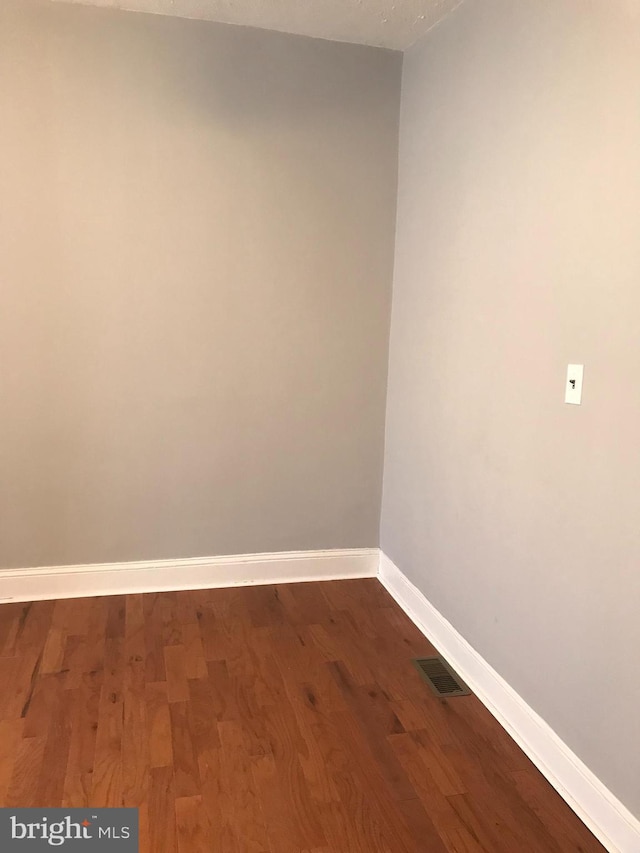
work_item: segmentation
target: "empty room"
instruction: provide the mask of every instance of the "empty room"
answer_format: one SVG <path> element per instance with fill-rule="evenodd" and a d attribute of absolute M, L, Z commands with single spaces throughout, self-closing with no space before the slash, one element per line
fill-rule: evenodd
<path fill-rule="evenodd" d="M 640 6 L 633 0 L 0 0 L 0 852 L 155 853 L 640 853 L 640 317 Z"/>

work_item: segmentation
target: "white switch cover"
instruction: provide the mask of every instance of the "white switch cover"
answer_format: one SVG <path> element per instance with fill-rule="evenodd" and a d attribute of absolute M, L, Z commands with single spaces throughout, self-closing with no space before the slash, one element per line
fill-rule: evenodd
<path fill-rule="evenodd" d="M 570 364 L 567 371 L 567 379 L 565 393 L 565 402 L 569 404 L 580 405 L 581 403 L 583 379 L 584 365 Z"/>

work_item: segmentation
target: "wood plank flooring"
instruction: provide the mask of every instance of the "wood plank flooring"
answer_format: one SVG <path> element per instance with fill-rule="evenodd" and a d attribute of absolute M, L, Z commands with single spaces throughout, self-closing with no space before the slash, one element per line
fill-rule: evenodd
<path fill-rule="evenodd" d="M 0 806 L 139 806 L 142 853 L 500 853 L 600 853 L 604 850 L 473 695 L 443 701 L 431 695 L 409 661 L 435 651 L 374 579 L 0 605 Z"/>

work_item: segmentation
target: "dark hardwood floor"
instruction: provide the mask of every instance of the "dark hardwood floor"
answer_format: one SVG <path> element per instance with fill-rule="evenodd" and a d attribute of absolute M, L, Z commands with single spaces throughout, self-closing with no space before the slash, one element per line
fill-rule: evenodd
<path fill-rule="evenodd" d="M 431 695 L 409 661 L 434 650 L 375 580 L 333 582 L 0 605 L 0 806 L 139 806 L 143 853 L 527 853 L 593 853 L 604 850 L 473 695 L 443 701 Z"/>

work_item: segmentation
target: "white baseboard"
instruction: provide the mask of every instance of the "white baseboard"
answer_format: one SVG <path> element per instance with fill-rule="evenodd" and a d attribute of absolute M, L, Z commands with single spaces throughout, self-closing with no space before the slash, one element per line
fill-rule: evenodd
<path fill-rule="evenodd" d="M 344 550 L 285 552 L 201 558 L 0 570 L 0 602 L 68 598 L 181 590 L 370 577 L 376 576 L 417 626 L 441 652 L 479 698 L 610 853 L 638 853 L 640 849 L 640 823 L 598 779 L 542 719 L 467 642 L 393 563 L 377 549 L 350 549 Z"/>
<path fill-rule="evenodd" d="M 0 570 L 0 602 L 70 598 L 165 591 L 371 577 L 377 576 L 379 561 L 379 549 L 364 549 L 283 552 L 203 558 L 130 562 Z"/>
<path fill-rule="evenodd" d="M 580 818 L 610 853 L 640 853 L 640 823 L 567 746 L 550 727 L 470 645 L 394 564 L 386 555 L 381 554 L 379 580 L 421 631 L 442 654 Z"/>

